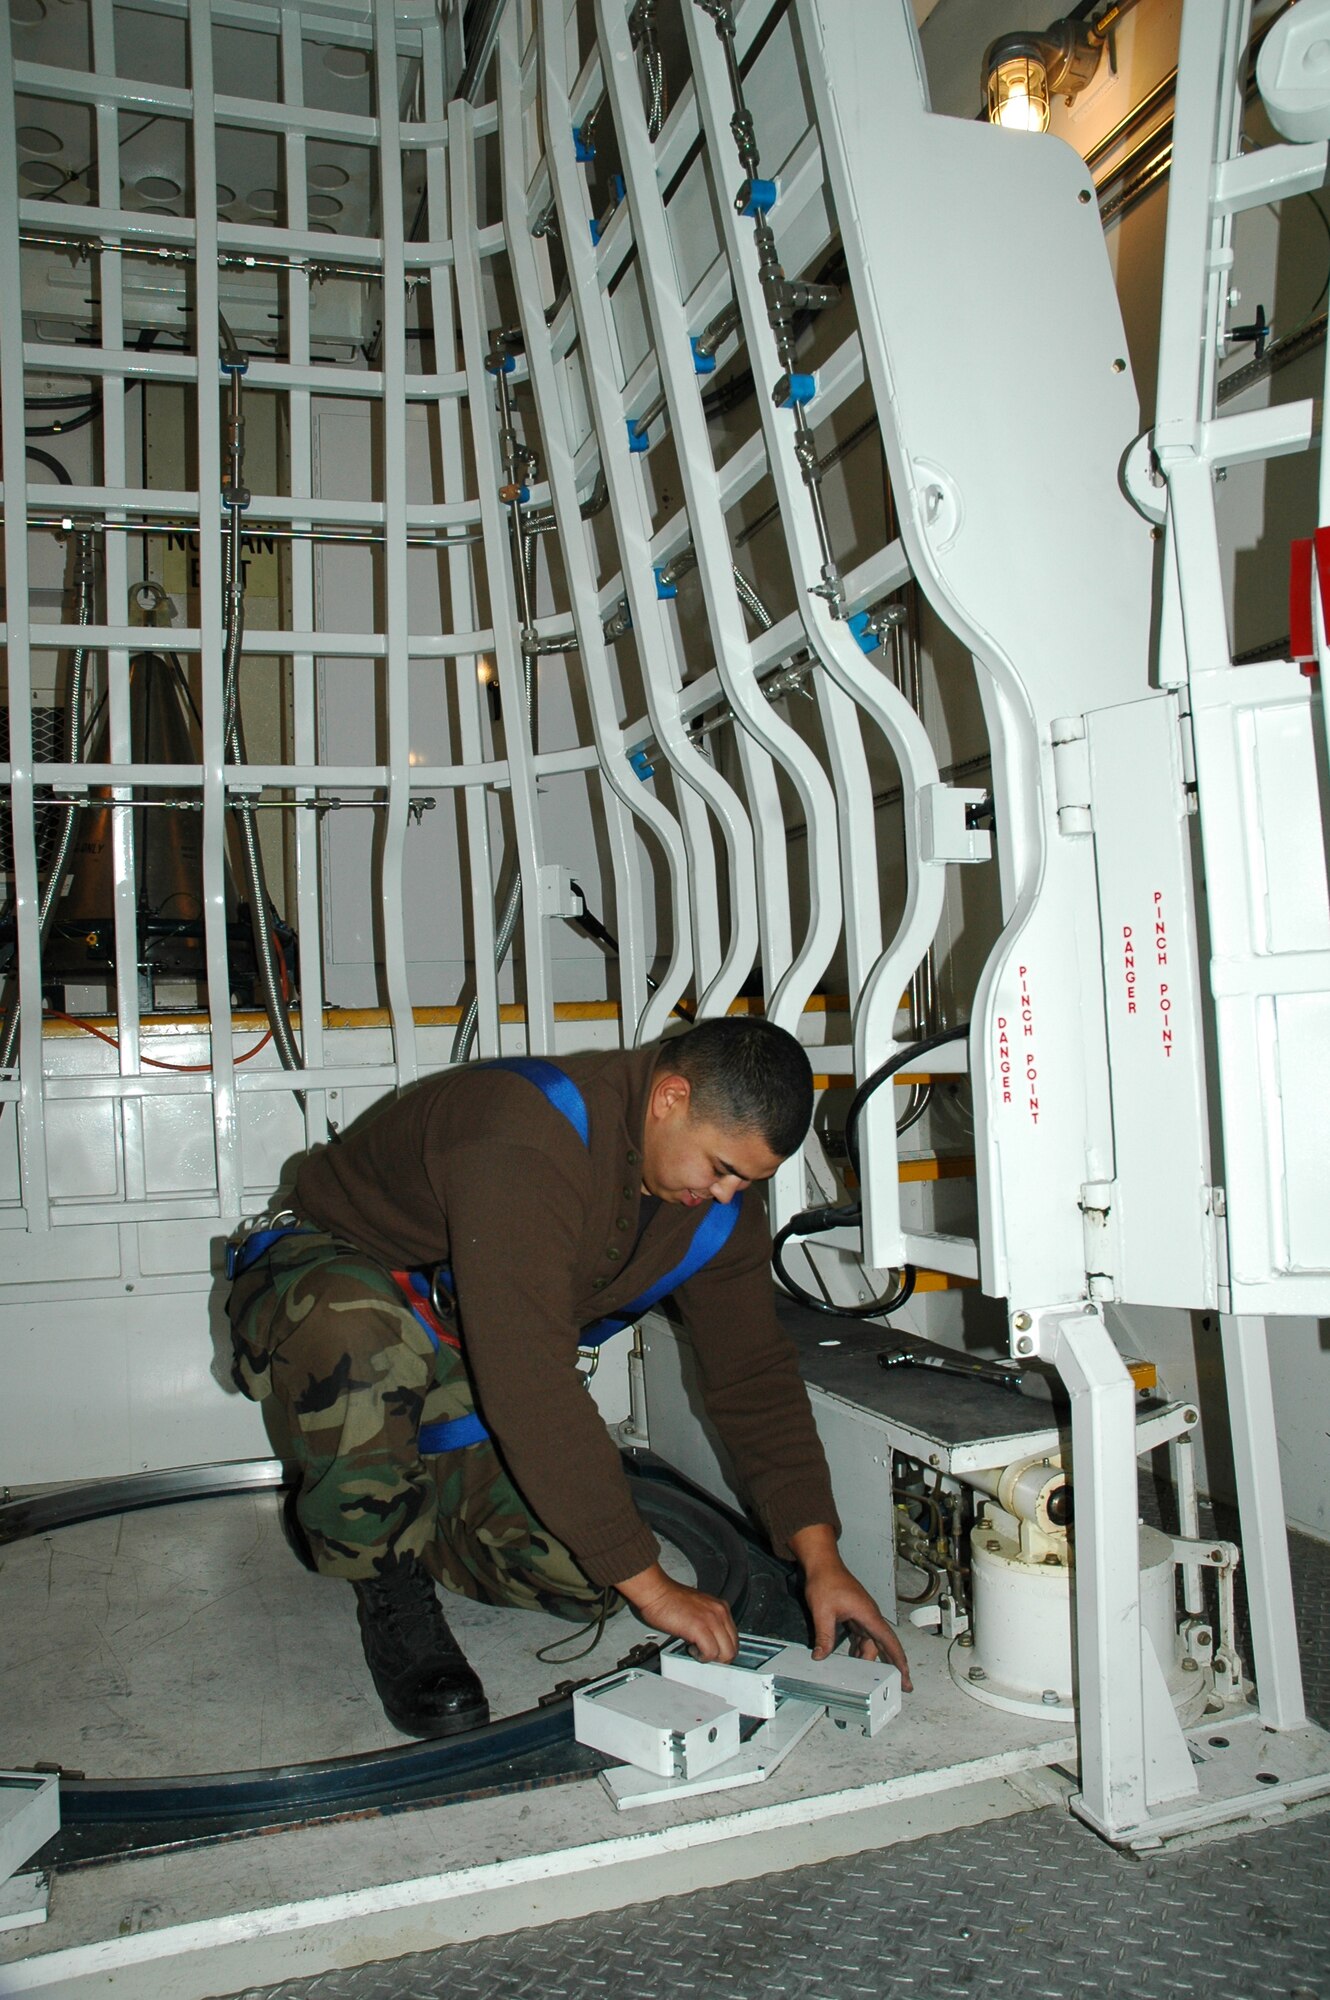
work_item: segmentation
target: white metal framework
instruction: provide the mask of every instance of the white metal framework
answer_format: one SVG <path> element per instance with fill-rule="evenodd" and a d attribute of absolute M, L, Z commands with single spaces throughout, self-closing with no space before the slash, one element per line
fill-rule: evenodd
<path fill-rule="evenodd" d="M 1330 1306 L 1330 1256 L 1315 1187 L 1317 1105 L 1294 1106 L 1291 1076 L 1324 1067 L 1327 919 L 1314 865 L 1268 935 L 1258 890 L 1319 827 L 1307 681 L 1291 664 L 1234 670 L 1214 558 L 1213 466 L 1311 442 L 1309 411 L 1214 419 L 1228 218 L 1243 205 L 1325 177 L 1325 145 L 1283 147 L 1264 168 L 1237 153 L 1246 7 L 1190 0 L 1180 77 L 1158 426 L 1119 479 L 1136 427 L 1135 394 L 1088 173 L 1067 148 L 932 114 L 910 6 L 861 0 L 687 0 L 681 15 L 691 81 L 666 114 L 642 48 L 650 0 L 507 7 L 487 107 L 449 96 L 460 66 L 451 12 L 209 0 L 76 0 L 87 49 L 18 24 L 0 51 L 0 354 L 14 931 L 17 1064 L 0 1084 L 0 1215 L 15 1244 L 70 1231 L 73 1298 L 207 1286 L 208 1242 L 267 1199 L 286 1159 L 383 1094 L 467 1053 L 520 1043 L 547 1052 L 589 998 L 625 1045 L 659 1035 L 678 1007 L 719 1013 L 755 989 L 768 1015 L 817 1044 L 826 1076 L 860 1081 L 930 1024 L 897 1016 L 941 929 L 956 869 L 988 858 L 981 792 L 948 781 L 908 683 L 883 665 L 911 578 L 974 657 L 991 748 L 1002 908 L 960 1045 L 929 1060 L 975 1086 L 977 1225 L 961 1235 L 906 1212 L 891 1090 L 865 1108 L 863 1226 L 837 1239 L 873 1272 L 923 1265 L 1008 1301 L 1012 1352 L 1053 1362 L 1070 1390 L 1075 1467 L 1082 1811 L 1122 1840 L 1235 1809 L 1202 1800 L 1138 1612 L 1135 1390 L 1102 1319 L 1105 1301 L 1224 1308 L 1264 1720 L 1302 1728 L 1260 1314 Z M 111 800 L 110 1049 L 55 1040 L 43 1018 L 42 814 L 101 790 Z M 236 1030 L 228 828 L 265 819 L 275 901 L 300 938 L 295 1069 Z M 143 1004 L 142 825 L 169 808 L 201 823 L 200 1014 L 170 1028 Z M 198 704 L 191 761 L 135 760 L 133 662 L 146 643 L 142 594 L 171 530 L 196 535 L 198 573 L 168 637 Z M 31 715 L 75 647 L 90 649 L 109 724 L 105 756 L 36 761 Z M 843 561 L 825 480 L 865 402 L 880 428 L 893 499 Z M 25 402 L 87 381 L 90 417 L 58 492 L 27 459 Z M 127 412 L 132 388 L 180 398 L 179 481 L 134 476 Z M 44 199 L 18 137 L 44 117 L 90 134 L 81 201 Z M 177 198 L 152 206 L 122 171 L 128 114 L 181 128 Z M 239 518 L 285 549 L 267 623 L 238 626 Z M 89 621 L 38 615 L 64 536 L 100 551 Z M 228 653 L 240 648 L 242 713 L 255 663 L 270 663 L 278 695 L 264 744 L 239 760 Z M 1052 475 L 1023 442 L 1026 409 L 1075 409 L 1078 445 Z M 340 928 L 355 908 L 375 1005 L 336 1014 Z M 737 438 L 705 391 L 742 345 L 758 416 Z M 1189 822 L 1192 743 L 1210 888 L 1212 1037 Z M 559 956 L 560 921 L 599 908 L 614 965 Z M 273 442 L 269 491 L 238 475 L 237 403 Z M 829 327 L 810 373 L 793 362 L 791 285 Z M 271 161 L 273 188 L 223 186 L 222 153 Z M 1162 640 L 1152 645 L 1153 523 L 1168 534 Z M 900 851 L 880 840 L 874 796 L 889 778 L 901 796 Z M 364 195 L 334 239 L 315 226 L 332 184 Z M 775 1221 L 807 1205 L 804 1161 L 777 1176 Z M 88 291 L 59 318 L 55 276 L 72 254 Z M 444 931 L 456 976 L 440 988 L 422 939 Z M 850 290 L 808 279 L 839 240 Z M 1210 1063 L 1223 1113 L 1223 1168 L 1211 1160 Z M 0 1306 L 51 1280 L 30 1255 Z M 159 22 L 165 54 L 145 61 L 142 23 Z M 1042 259 L 1010 256 L 1011 218 Z"/>

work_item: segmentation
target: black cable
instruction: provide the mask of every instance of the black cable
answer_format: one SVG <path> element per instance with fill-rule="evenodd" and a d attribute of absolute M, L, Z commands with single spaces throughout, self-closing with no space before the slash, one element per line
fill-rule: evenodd
<path fill-rule="evenodd" d="M 912 1297 L 916 1282 L 915 1268 L 903 1265 L 897 1288 L 873 1301 L 857 1305 L 832 1305 L 812 1294 L 791 1277 L 784 1264 L 784 1250 L 788 1241 L 825 1233 L 862 1222 L 862 1204 L 857 1201 L 800 1212 L 789 1220 L 773 1241 L 772 1263 L 777 1279 L 790 1296 L 806 1308 L 831 1316 L 850 1318 L 873 1318 L 901 1308 Z M 941 1046 L 969 1036 L 968 1022 L 913 1043 L 898 1052 L 869 1076 L 856 1091 L 846 1119 L 846 1146 L 854 1173 L 859 1178 L 858 1126 L 868 1099 L 892 1077 L 920 1057 Z"/>
<path fill-rule="evenodd" d="M 65 485 L 73 485 L 72 477 L 66 468 L 52 455 L 43 450 L 31 445 L 25 445 L 25 456 L 40 463 L 55 475 L 59 482 Z"/>
<path fill-rule="evenodd" d="M 27 427 L 24 434 L 28 437 L 54 436 L 77 430 L 101 417 L 103 413 L 100 388 L 76 396 L 25 398 L 24 411 L 38 411 L 70 408 L 83 413 L 67 422 L 56 421 L 53 425 L 41 427 Z M 144 329 L 136 343 L 137 351 L 146 351 L 154 344 L 156 329 Z M 126 391 L 135 387 L 146 387 L 146 378 L 131 377 L 124 382 Z"/>
<path fill-rule="evenodd" d="M 858 1141 L 858 1126 L 867 1102 L 879 1087 L 917 1058 L 954 1041 L 967 1039 L 970 1025 L 966 1022 L 911 1044 L 884 1063 L 860 1085 L 853 1098 L 846 1118 L 845 1141 L 851 1164 L 857 1179 L 860 1175 Z"/>
<path fill-rule="evenodd" d="M 36 410 L 81 407 L 87 406 L 97 398 L 99 392 L 93 388 L 82 393 L 66 396 L 25 397 L 24 406 L 26 410 Z"/>
<path fill-rule="evenodd" d="M 100 419 L 103 413 L 100 403 L 94 406 L 84 408 L 80 414 L 66 421 L 57 421 L 48 425 L 25 427 L 25 436 L 29 438 L 58 436 L 74 432 Z"/>

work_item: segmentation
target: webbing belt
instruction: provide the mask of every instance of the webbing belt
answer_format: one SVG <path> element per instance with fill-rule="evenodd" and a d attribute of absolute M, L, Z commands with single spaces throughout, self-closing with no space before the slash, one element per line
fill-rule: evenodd
<path fill-rule="evenodd" d="M 649 1308 L 700 1271 L 727 1243 L 739 1219 L 741 1196 L 726 1204 L 712 1203 L 700 1219 L 682 1260 L 628 1305 L 580 1330 L 579 1345 L 595 1348 L 639 1319 Z M 545 1059 L 517 1057 L 496 1060 L 482 1067 L 506 1069 L 529 1080 L 570 1123 L 585 1147 L 590 1145 L 589 1114 L 580 1090 L 567 1074 Z M 391 1273 L 411 1310 L 436 1347 L 446 1344 L 460 1349 L 460 1340 L 439 1318 L 433 1303 L 435 1282 L 451 1293 L 455 1290 L 448 1267 L 440 1265 L 436 1272 L 398 1271 Z M 490 1434 L 475 1412 L 457 1418 L 421 1424 L 418 1449 L 424 1457 L 486 1441 Z M 259 1230 L 227 1247 L 227 1276 L 237 1278 L 281 1238 L 305 1226 L 293 1218 L 290 1222 Z"/>

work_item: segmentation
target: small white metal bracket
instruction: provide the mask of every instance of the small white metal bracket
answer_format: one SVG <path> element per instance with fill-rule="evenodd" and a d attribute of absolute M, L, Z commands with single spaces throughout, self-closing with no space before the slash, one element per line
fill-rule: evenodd
<path fill-rule="evenodd" d="M 0 1931 L 43 1922 L 46 1918 L 49 1889 L 47 1878 L 39 1873 L 17 1874 L 18 1869 L 59 1831 L 60 1823 L 58 1774 L 27 1771 L 0 1771 Z"/>
<path fill-rule="evenodd" d="M 964 788 L 939 783 L 922 786 L 916 794 L 920 861 L 927 864 L 983 862 L 992 858 L 992 836 L 986 828 L 970 824 L 970 810 L 985 805 L 987 796 L 982 789 Z"/>
<path fill-rule="evenodd" d="M 636 1669 L 627 1669 L 573 1693 L 575 1736 L 579 1742 L 666 1779 L 693 1779 L 735 1756 L 740 1748 L 740 1712 L 715 1695 Z"/>
<path fill-rule="evenodd" d="M 540 904 L 541 915 L 551 918 L 566 919 L 582 916 L 584 904 L 582 896 L 573 886 L 572 870 L 559 864 L 544 864 L 539 870 Z"/>
<path fill-rule="evenodd" d="M 826 1712 L 822 1706 L 786 1697 L 778 1698 L 774 1717 L 759 1722 L 744 1739 L 736 1756 L 693 1779 L 661 1779 L 630 1765 L 616 1765 L 600 1773 L 600 1783 L 619 1811 L 752 1786 L 766 1781 Z"/>
<path fill-rule="evenodd" d="M 871 1738 L 900 1710 L 902 1696 L 900 1674 L 894 1666 L 837 1653 L 818 1661 L 807 1646 L 784 1645 L 752 1635 L 743 1635 L 735 1663 L 696 1662 L 678 1643 L 662 1651 L 662 1674 L 734 1703 L 745 1715 L 773 1717 L 780 1699 L 788 1697 L 825 1706 L 834 1723 L 841 1728 L 853 1725 Z"/>

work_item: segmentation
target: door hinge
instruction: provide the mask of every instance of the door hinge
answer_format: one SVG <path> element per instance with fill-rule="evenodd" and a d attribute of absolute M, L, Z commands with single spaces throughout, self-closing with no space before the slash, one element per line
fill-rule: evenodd
<path fill-rule="evenodd" d="M 1059 830 L 1065 836 L 1085 835 L 1093 831 L 1089 748 L 1084 717 L 1063 716 L 1052 719 L 1051 732 L 1055 792 Z"/>

